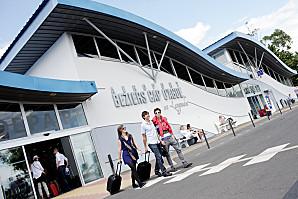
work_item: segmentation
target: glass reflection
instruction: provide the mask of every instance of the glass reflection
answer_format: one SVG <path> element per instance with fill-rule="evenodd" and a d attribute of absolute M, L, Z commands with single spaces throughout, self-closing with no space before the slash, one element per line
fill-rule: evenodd
<path fill-rule="evenodd" d="M 13 103 L 0 102 L 0 141 L 3 141 L 22 137 L 27 136 L 23 120 L 21 113 L 19 104 Z"/>
<path fill-rule="evenodd" d="M 92 142 L 90 133 L 82 133 L 84 134 L 80 134 L 72 136 L 71 137 L 72 142 L 75 155 L 76 158 L 83 176 L 85 183 L 88 183 L 98 179 L 102 177 L 102 173 L 96 153 Z"/>
<path fill-rule="evenodd" d="M 11 199 L 33 199 L 34 197 L 31 184 L 28 170 L 26 164 L 22 149 L 21 147 L 17 147 L 19 148 L 7 149 L 0 151 L 0 183 L 1 187 L 0 194 L 0 198 Z"/>
<path fill-rule="evenodd" d="M 81 104 L 58 104 L 57 106 L 62 124 L 64 129 L 70 128 L 87 125 L 87 123 L 83 108 Z"/>
<path fill-rule="evenodd" d="M 59 130 L 58 123 L 54 109 L 54 105 L 42 104 L 24 104 L 24 107 L 26 114 L 27 119 L 31 134 L 53 130 Z"/>

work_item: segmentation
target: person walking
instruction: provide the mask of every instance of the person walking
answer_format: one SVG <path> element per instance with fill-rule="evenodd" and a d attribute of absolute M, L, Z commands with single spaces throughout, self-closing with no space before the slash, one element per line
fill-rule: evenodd
<path fill-rule="evenodd" d="M 146 184 L 142 182 L 141 181 L 136 170 L 136 164 L 138 159 L 139 159 L 138 155 L 138 151 L 141 151 L 136 144 L 132 135 L 127 132 L 125 127 L 121 124 L 117 129 L 118 135 L 118 148 L 119 160 L 121 160 L 121 156 L 123 161 L 123 162 L 130 167 L 131 171 L 132 187 L 135 188 L 139 187 L 141 188 Z M 136 183 L 137 180 L 138 186 Z"/>
<path fill-rule="evenodd" d="M 160 142 L 156 129 L 154 125 L 150 119 L 150 115 L 148 111 L 143 111 L 142 114 L 143 121 L 141 125 L 141 133 L 142 135 L 145 152 L 147 152 L 149 146 L 150 150 L 154 153 L 156 159 L 155 166 L 155 174 L 160 177 L 163 176 L 165 177 L 173 175 L 171 173 L 166 171 L 166 169 L 163 164 L 164 163 L 162 158 L 160 146 Z"/>
<path fill-rule="evenodd" d="M 31 169 L 33 176 L 33 180 L 35 184 L 36 184 L 38 188 L 38 192 L 40 196 L 42 199 L 44 198 L 43 193 L 42 186 L 47 196 L 45 197 L 48 199 L 50 198 L 50 195 L 48 187 L 46 183 L 46 175 L 44 169 L 39 160 L 39 157 L 36 155 L 34 155 L 33 158 L 33 162 L 31 165 Z"/>
<path fill-rule="evenodd" d="M 168 152 L 166 157 L 168 162 L 171 167 L 171 171 L 176 171 L 176 169 L 173 164 L 173 162 L 170 156 L 169 149 L 170 146 L 172 146 L 175 150 L 178 155 L 178 156 L 182 163 L 184 168 L 187 168 L 191 166 L 192 164 L 193 163 L 188 163 L 184 158 L 184 156 L 174 135 L 171 127 L 166 118 L 161 115 L 161 109 L 159 108 L 155 108 L 154 111 L 155 116 L 154 117 L 152 120 L 153 124 L 155 125 L 161 139 L 162 144 L 164 145 L 167 151 Z"/>
<path fill-rule="evenodd" d="M 69 184 L 67 180 L 66 171 L 68 163 L 68 160 L 63 154 L 59 153 L 58 149 L 56 148 L 54 148 L 54 154 L 56 158 L 56 166 L 58 173 L 58 182 L 61 187 L 62 194 L 63 193 L 70 191 L 70 189 Z"/>

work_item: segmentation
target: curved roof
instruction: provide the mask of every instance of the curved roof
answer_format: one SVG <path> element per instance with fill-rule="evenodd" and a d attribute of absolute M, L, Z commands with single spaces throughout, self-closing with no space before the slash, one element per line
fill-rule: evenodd
<path fill-rule="evenodd" d="M 122 10 L 93 1 L 83 0 L 45 0 L 40 6 L 1 58 L 0 63 L 0 69 L 13 72 L 24 74 L 51 45 L 65 32 L 77 32 L 98 35 L 82 18 L 86 17 L 103 30 L 109 37 L 145 46 L 145 44 L 143 32 L 147 32 L 149 36 L 149 44 L 151 49 L 162 52 L 166 41 L 171 41 L 166 54 L 170 57 L 174 57 L 180 61 L 206 75 L 219 80 L 238 83 L 248 78 L 247 74 L 240 73 L 229 68 L 219 63 L 196 47 L 175 34 L 156 24 L 137 16 Z"/>
<path fill-rule="evenodd" d="M 245 41 L 246 46 L 250 45 L 259 49 L 262 49 L 263 52 L 266 52 L 267 56 L 267 61 L 271 63 L 269 67 L 273 68 L 278 71 L 287 76 L 292 76 L 298 73 L 297 72 L 297 71 L 292 69 L 289 67 L 283 62 L 270 50 L 263 44 L 259 41 L 255 39 L 251 36 L 240 32 L 233 32 L 228 35 L 214 43 L 202 50 L 205 52 L 210 55 L 214 54 L 215 53 L 221 49 L 230 47 L 234 45 L 235 46 L 237 45 L 237 41 Z M 253 56 L 255 56 L 255 52 L 253 51 L 254 52 L 250 53 Z M 260 58 L 261 56 L 262 55 L 257 56 Z"/>
<path fill-rule="evenodd" d="M 0 71 L 0 99 L 20 101 L 36 101 L 40 102 L 44 101 L 49 102 L 66 102 L 83 101 L 87 99 L 93 95 L 97 93 L 96 84 L 92 81 L 78 81 L 60 80 L 44 78 L 35 77 L 23 75 L 2 71 Z"/>

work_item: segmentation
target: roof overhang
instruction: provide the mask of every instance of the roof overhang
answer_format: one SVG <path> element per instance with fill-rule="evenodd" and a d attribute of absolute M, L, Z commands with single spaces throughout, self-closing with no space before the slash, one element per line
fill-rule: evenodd
<path fill-rule="evenodd" d="M 25 74 L 30 68 L 53 44 L 64 32 L 76 32 L 97 35 L 99 34 L 82 19 L 85 17 L 91 21 L 112 39 L 126 41 L 137 45 L 146 46 L 143 32 L 148 33 L 150 48 L 161 53 L 167 41 L 171 42 L 165 55 L 172 57 L 206 75 L 215 79 L 231 83 L 238 83 L 249 78 L 247 74 L 240 73 L 219 63 L 196 47 L 180 37 L 156 24 L 137 16 L 119 9 L 102 4 L 97 2 L 84 0 L 45 0 L 40 6 L 28 22 L 9 47 L 0 60 L 0 69 L 16 73 Z"/>
<path fill-rule="evenodd" d="M 240 43 L 245 50 L 245 52 L 253 57 L 255 57 L 256 54 L 258 59 L 260 59 L 262 55 L 263 51 L 264 53 L 264 57 L 262 61 L 264 63 L 278 73 L 288 77 L 293 76 L 297 74 L 297 71 L 292 69 L 289 67 L 283 62 L 270 50 L 263 44 L 260 42 L 254 39 L 252 36 L 248 35 L 238 32 L 233 32 L 228 35 L 207 47 L 203 50 L 203 51 L 209 55 L 213 55 L 222 49 L 226 48 L 229 49 L 233 49 L 237 50 L 242 51 L 242 50 L 238 44 L 239 41 Z"/>
<path fill-rule="evenodd" d="M 93 95 L 97 93 L 96 83 L 92 81 L 77 81 L 61 80 L 42 78 L 23 75 L 2 71 L 0 71 L 0 99 L 3 100 L 21 101 L 40 102 L 80 102 L 84 101 L 89 98 Z"/>

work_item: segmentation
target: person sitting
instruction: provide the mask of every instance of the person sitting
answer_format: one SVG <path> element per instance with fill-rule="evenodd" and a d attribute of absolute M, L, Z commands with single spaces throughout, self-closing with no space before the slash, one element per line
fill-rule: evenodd
<path fill-rule="evenodd" d="M 190 125 L 191 124 L 187 124 L 186 126 L 188 131 L 190 131 L 194 136 L 198 138 L 199 142 L 199 143 L 203 141 L 202 137 L 203 139 L 203 133 L 201 129 L 193 130 Z"/>
<path fill-rule="evenodd" d="M 197 137 L 190 131 L 185 127 L 187 126 L 181 125 L 180 128 L 180 134 L 184 136 L 186 138 L 188 145 L 192 145 L 196 143 L 197 143 L 198 137 Z"/>

